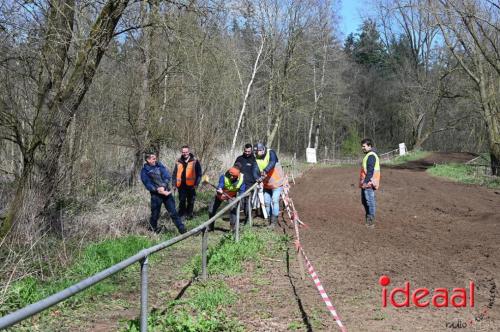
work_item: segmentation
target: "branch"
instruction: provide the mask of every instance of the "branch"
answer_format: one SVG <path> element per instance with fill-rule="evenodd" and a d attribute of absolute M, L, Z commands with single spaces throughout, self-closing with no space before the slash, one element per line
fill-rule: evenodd
<path fill-rule="evenodd" d="M 476 83 L 479 84 L 480 82 L 479 78 L 476 76 L 464 62 L 462 58 L 458 56 L 458 55 L 455 50 L 455 47 L 451 45 L 451 44 L 448 33 L 446 31 L 441 20 L 437 17 L 437 14 L 435 14 L 436 19 L 438 23 L 438 25 L 443 35 L 446 44 L 452 54 L 460 64 L 461 66 Z"/>
<path fill-rule="evenodd" d="M 487 53 L 476 34 L 476 32 L 471 24 L 470 20 L 469 20 L 465 17 L 461 15 L 461 18 L 467 30 L 474 41 L 474 43 L 488 63 L 490 63 L 497 72 L 499 75 L 500 73 L 500 69 L 489 57 Z"/>
<path fill-rule="evenodd" d="M 122 30 L 113 34 L 113 38 L 119 35 L 130 31 L 137 30 L 144 28 L 153 26 L 153 24 L 151 23 L 147 23 L 149 24 L 146 24 L 135 26 L 130 27 Z"/>

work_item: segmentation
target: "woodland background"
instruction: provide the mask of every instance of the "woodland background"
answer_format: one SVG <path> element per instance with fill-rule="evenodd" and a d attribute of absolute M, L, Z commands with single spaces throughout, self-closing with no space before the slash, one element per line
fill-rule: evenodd
<path fill-rule="evenodd" d="M 12 246 L 32 246 L 47 232 L 58 234 L 74 228 L 74 211 L 85 211 L 107 199 L 126 204 L 121 192 L 137 189 L 127 202 L 146 195 L 137 179 L 144 152 L 154 150 L 171 168 L 181 145 L 189 144 L 207 171 L 220 171 L 225 159 L 234 159 L 244 143 L 261 141 L 274 148 L 283 157 L 295 155 L 303 159 L 307 147 L 316 147 L 319 159 L 335 159 L 359 154 L 359 139 L 371 136 L 381 152 L 397 148 L 398 143 L 405 142 L 410 149 L 487 153 L 491 158 L 492 173 L 497 175 L 500 158 L 500 7 L 495 0 L 376 0 L 369 4 L 373 14 L 363 22 L 357 33 L 344 36 L 338 31 L 340 3 L 333 0 L 149 1 L 108 0 L 104 1 L 69 0 L 35 1 L 8 0 L 0 4 L 0 177 L 1 243 L 10 256 Z M 76 233 L 90 231 L 88 224 L 83 218 Z M 118 215 L 128 210 L 121 205 Z"/>

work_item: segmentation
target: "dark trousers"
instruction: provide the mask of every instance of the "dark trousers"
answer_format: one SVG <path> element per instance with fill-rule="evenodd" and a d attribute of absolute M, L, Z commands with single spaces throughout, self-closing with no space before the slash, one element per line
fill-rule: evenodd
<path fill-rule="evenodd" d="M 248 200 L 250 200 L 251 202 L 252 196 L 253 195 L 251 195 L 242 199 L 241 202 L 242 205 L 244 210 L 245 218 L 244 222 L 245 224 L 248 222 L 249 218 L 249 216 L 252 212 L 252 207 L 251 205 L 249 210 L 248 207 Z"/>
<path fill-rule="evenodd" d="M 167 196 L 156 193 L 151 193 L 151 211 L 150 226 L 153 231 L 158 231 L 158 225 L 157 223 L 160 216 L 161 206 L 163 203 L 172 220 L 180 233 L 185 233 L 185 227 L 175 208 L 175 201 L 171 194 Z"/>
<path fill-rule="evenodd" d="M 209 209 L 209 218 L 211 218 L 216 214 L 218 209 L 222 203 L 224 201 L 220 200 L 219 200 L 217 196 L 215 196 L 214 200 L 210 206 Z M 237 204 L 231 209 L 230 214 L 230 225 L 234 226 L 236 223 L 236 216 L 239 211 L 237 209 Z M 210 224 L 209 229 L 212 230 L 215 228 L 215 220 L 214 222 Z"/>
<path fill-rule="evenodd" d="M 193 214 L 194 205 L 196 194 L 196 189 L 193 187 L 182 186 L 178 188 L 179 206 L 178 212 L 180 216 L 186 216 L 191 217 Z"/>

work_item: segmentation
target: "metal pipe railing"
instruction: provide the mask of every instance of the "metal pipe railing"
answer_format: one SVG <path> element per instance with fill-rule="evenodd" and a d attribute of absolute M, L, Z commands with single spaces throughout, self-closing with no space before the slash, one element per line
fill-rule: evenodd
<path fill-rule="evenodd" d="M 39 301 L 0 318 L 0 330 L 11 326 L 57 304 L 98 283 L 135 263 L 140 262 L 141 266 L 141 295 L 140 328 L 141 332 L 147 332 L 148 306 L 148 256 L 202 232 L 202 279 L 207 279 L 207 264 L 208 234 L 207 227 L 218 218 L 235 205 L 238 205 L 237 219 L 235 236 L 235 240 L 239 242 L 239 213 L 240 203 L 243 198 L 252 196 L 254 190 L 258 184 L 256 183 L 249 188 L 241 195 L 237 197 L 208 220 L 189 231 L 176 237 L 149 248 L 144 249 L 132 256 L 108 268 L 73 285 L 59 292 Z"/>

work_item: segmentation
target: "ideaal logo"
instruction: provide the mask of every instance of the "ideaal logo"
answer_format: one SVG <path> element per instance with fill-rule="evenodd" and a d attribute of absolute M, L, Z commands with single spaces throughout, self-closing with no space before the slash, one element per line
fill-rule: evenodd
<path fill-rule="evenodd" d="M 470 327 L 474 325 L 474 323 L 478 323 L 488 318 L 489 317 L 488 312 L 492 309 L 495 302 L 496 296 L 496 284 L 492 278 L 487 280 L 490 284 L 489 296 L 488 305 L 484 306 L 482 311 L 478 314 L 468 321 L 466 321 L 459 319 L 455 321 L 449 322 L 446 323 L 446 328 L 457 329 Z"/>
<path fill-rule="evenodd" d="M 447 288 L 437 288 L 431 291 L 427 288 L 417 288 L 412 291 L 409 281 L 406 281 L 403 288 L 396 287 L 392 289 L 388 295 L 387 287 L 390 283 L 390 278 L 384 275 L 379 278 L 379 283 L 382 287 L 382 307 L 387 307 L 388 298 L 392 306 L 397 308 L 404 307 L 409 307 L 411 302 L 418 307 L 426 307 L 431 305 L 437 308 L 453 306 L 454 307 L 474 307 L 474 281 L 469 281 L 469 288 L 453 288 L 451 294 Z M 403 299 L 403 302 L 396 302 L 396 296 L 400 294 Z"/>
<path fill-rule="evenodd" d="M 411 302 L 418 307 L 427 307 L 431 305 L 437 308 L 453 306 L 454 307 L 467 307 L 474 308 L 475 303 L 474 297 L 475 285 L 473 281 L 469 281 L 469 288 L 454 288 L 451 292 L 446 288 L 437 288 L 431 291 L 427 288 L 418 288 L 412 291 L 410 282 L 405 282 L 404 287 L 397 287 L 392 289 L 389 294 L 386 287 L 390 285 L 391 279 L 384 275 L 379 278 L 379 283 L 382 287 L 382 306 L 387 308 L 388 298 L 391 305 L 396 308 L 405 307 L 409 307 Z M 492 278 L 487 280 L 490 284 L 489 297 L 488 303 L 481 312 L 468 321 L 460 319 L 446 323 L 446 328 L 459 329 L 470 327 L 475 323 L 478 323 L 488 318 L 488 311 L 492 309 L 496 298 L 496 284 Z M 399 299 L 404 299 L 400 303 L 395 300 L 400 293 Z"/>

